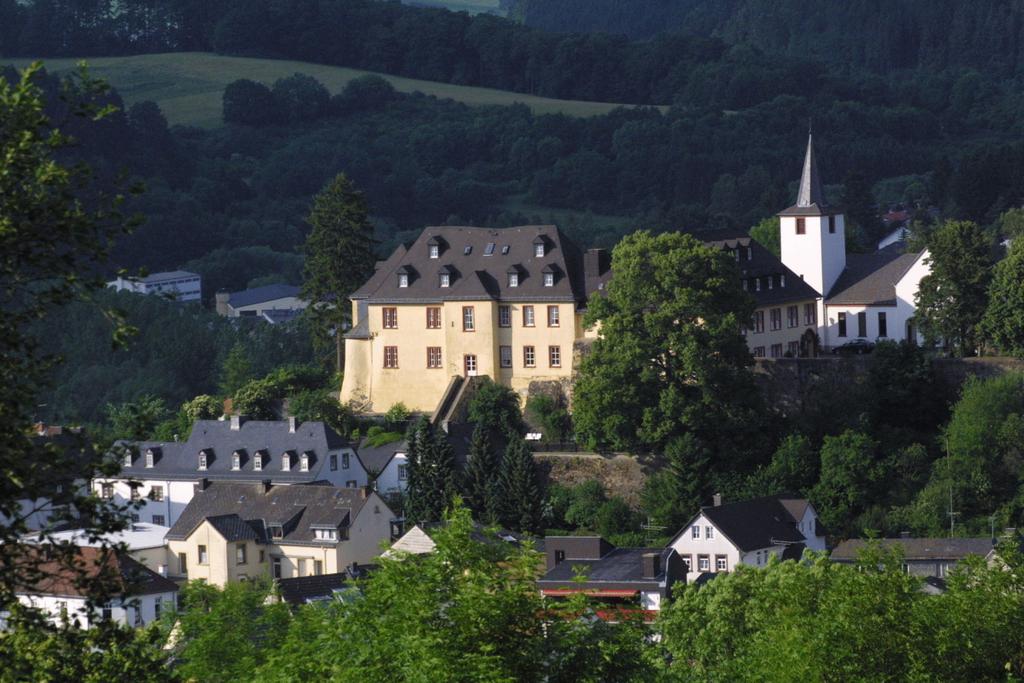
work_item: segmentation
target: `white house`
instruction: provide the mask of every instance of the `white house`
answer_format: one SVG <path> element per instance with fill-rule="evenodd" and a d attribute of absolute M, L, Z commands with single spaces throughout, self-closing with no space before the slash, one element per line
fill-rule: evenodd
<path fill-rule="evenodd" d="M 273 284 L 231 293 L 218 291 L 215 296 L 217 314 L 228 317 L 259 317 L 273 324 L 290 320 L 299 312 L 307 307 L 308 303 L 299 297 L 300 287 L 282 284 Z"/>
<path fill-rule="evenodd" d="M 90 609 L 87 605 L 87 597 L 75 580 L 75 575 L 64 565 L 52 561 L 41 566 L 43 576 L 33 587 L 20 591 L 17 596 L 21 603 L 39 609 L 48 615 L 51 621 L 56 623 L 65 615 L 85 628 L 102 620 L 112 620 L 123 625 L 142 626 L 159 619 L 163 611 L 176 609 L 178 589 L 177 584 L 149 569 L 129 556 L 118 553 L 109 548 L 81 547 L 75 562 L 86 575 L 93 578 L 104 575 L 112 580 L 116 595 L 111 601 Z"/>
<path fill-rule="evenodd" d="M 405 491 L 407 484 L 407 442 L 402 440 L 379 446 L 370 446 L 365 438 L 358 448 L 358 457 L 377 491 L 387 499 Z"/>
<path fill-rule="evenodd" d="M 136 293 L 161 295 L 183 302 L 201 301 L 201 278 L 198 274 L 186 271 L 171 271 L 152 274 L 142 278 L 120 277 L 107 283 L 108 287 L 120 291 L 128 291 Z"/>
<path fill-rule="evenodd" d="M 871 254 L 846 254 L 844 213 L 826 203 L 814 153 L 813 138 L 809 136 L 796 204 L 780 213 L 781 263 L 816 292 L 818 303 L 817 330 L 821 344 L 825 348 L 838 346 L 853 338 L 904 340 L 920 341 L 920 335 L 913 321 L 916 310 L 915 299 L 921 278 L 930 272 L 927 252 L 904 253 L 904 243 L 898 241 Z"/>
<path fill-rule="evenodd" d="M 69 543 L 82 547 L 100 547 L 116 545 L 123 545 L 130 557 L 162 576 L 168 576 L 168 564 L 167 545 L 165 537 L 170 527 L 138 522 L 130 525 L 122 531 L 103 534 L 97 537 L 83 529 L 72 529 L 48 534 L 45 541 L 55 543 Z M 26 542 L 37 542 L 39 535 L 31 534 L 22 538 Z"/>
<path fill-rule="evenodd" d="M 366 470 L 348 441 L 322 422 L 299 422 L 294 418 L 281 421 L 253 421 L 235 416 L 228 420 L 202 420 L 195 422 L 187 442 L 161 442 L 121 443 L 122 470 L 119 476 L 93 479 L 92 487 L 101 497 L 121 503 L 131 500 L 138 501 L 140 506 L 133 514 L 135 520 L 165 526 L 173 526 L 194 495 L 196 487 L 205 481 L 224 481 L 246 483 L 298 484 L 325 481 L 335 486 L 353 488 L 365 486 L 368 482 Z"/>
<path fill-rule="evenodd" d="M 679 555 L 688 569 L 688 581 L 695 580 L 700 574 L 732 571 L 739 564 L 762 566 L 774 556 L 780 559 L 798 559 L 805 548 L 818 551 L 825 549 L 825 537 L 813 505 L 805 499 L 784 496 L 768 497 L 733 503 L 723 504 L 720 496 L 715 495 L 715 504 L 703 507 L 678 533 L 669 544 Z"/>

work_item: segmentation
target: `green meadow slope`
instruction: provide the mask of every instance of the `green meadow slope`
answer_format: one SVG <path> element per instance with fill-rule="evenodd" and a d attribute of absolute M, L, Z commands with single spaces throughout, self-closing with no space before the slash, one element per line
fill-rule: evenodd
<path fill-rule="evenodd" d="M 307 74 L 322 82 L 333 94 L 341 90 L 349 81 L 372 72 L 348 68 L 295 61 L 222 56 L 209 53 L 192 52 L 152 54 L 121 57 L 85 57 L 93 74 L 106 80 L 117 89 L 128 104 L 149 99 L 157 103 L 170 123 L 211 128 L 221 125 L 221 100 L 224 87 L 234 80 L 245 78 L 271 85 L 277 79 L 299 72 Z M 620 104 L 552 99 L 493 89 L 464 86 L 378 74 L 391 82 L 401 92 L 420 92 L 442 98 L 449 98 L 472 106 L 525 104 L 535 113 L 561 113 L 573 116 L 603 115 Z M 78 59 L 52 59 L 45 62 L 48 69 L 57 71 L 73 68 Z M 30 60 L 15 60 L 15 65 L 24 66 Z"/>

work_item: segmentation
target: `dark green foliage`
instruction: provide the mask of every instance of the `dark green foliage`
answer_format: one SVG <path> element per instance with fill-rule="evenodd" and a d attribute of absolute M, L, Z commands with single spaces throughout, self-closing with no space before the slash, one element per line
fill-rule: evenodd
<path fill-rule="evenodd" d="M 326 88 L 317 80 L 305 74 L 297 73 L 290 77 L 280 79 L 275 82 L 272 91 L 273 97 L 281 119 L 285 122 L 294 123 L 319 119 L 327 113 L 330 95 Z"/>
<path fill-rule="evenodd" d="M 462 479 L 463 500 L 476 519 L 488 523 L 494 522 L 498 519 L 501 489 L 499 481 L 500 469 L 500 461 L 488 435 L 488 431 L 478 425 L 473 432 L 467 463 Z"/>
<path fill-rule="evenodd" d="M 1024 359 L 1024 233 L 1020 233 L 1015 237 L 1006 257 L 996 265 L 993 279 L 989 292 L 989 299 L 983 322 L 984 334 L 996 348 L 1004 353 Z"/>
<path fill-rule="evenodd" d="M 562 441 L 571 428 L 571 419 L 562 395 L 556 397 L 548 394 L 537 394 L 528 399 L 526 405 L 527 417 L 532 423 L 541 427 L 545 440 L 550 441 Z"/>
<path fill-rule="evenodd" d="M 922 279 L 917 297 L 917 316 L 922 331 L 930 342 L 942 343 L 958 356 L 976 355 L 981 339 L 979 327 L 988 302 L 988 287 L 992 277 L 993 254 L 990 239 L 977 224 L 969 221 L 949 221 L 936 230 L 928 244 L 931 272 Z"/>
<path fill-rule="evenodd" d="M 858 517 L 876 500 L 886 475 L 885 469 L 878 456 L 878 445 L 867 434 L 848 431 L 838 436 L 825 438 L 820 454 L 821 466 L 820 478 L 809 494 L 830 534 L 842 537 L 857 536 L 865 530 L 858 527 Z"/>
<path fill-rule="evenodd" d="M 775 495 L 786 493 L 806 495 L 809 490 L 818 479 L 819 462 L 817 453 L 808 439 L 802 435 L 790 435 L 781 442 L 773 455 L 770 463 L 760 468 L 750 476 L 747 485 L 749 497 L 755 497 Z"/>
<path fill-rule="evenodd" d="M 781 258 L 780 219 L 776 216 L 763 219 L 757 224 L 750 229 L 749 234 L 759 243 L 775 255 Z"/>
<path fill-rule="evenodd" d="M 221 379 L 218 387 L 221 393 L 227 396 L 232 396 L 243 386 L 255 378 L 254 371 L 245 348 L 241 343 L 236 343 L 228 353 L 221 368 Z"/>
<path fill-rule="evenodd" d="M 181 268 L 201 275 L 204 289 L 204 301 L 213 304 L 215 293 L 219 291 L 233 292 L 257 286 L 256 277 L 273 277 L 273 282 L 265 281 L 259 284 L 281 283 L 295 285 L 301 284 L 303 257 L 295 253 L 276 251 L 266 246 L 239 246 L 237 247 L 216 249 L 198 258 L 185 262 Z M 253 237 L 247 225 L 244 234 L 237 238 Z"/>
<path fill-rule="evenodd" d="M 500 478 L 500 501 L 499 512 L 502 525 L 513 530 L 525 532 L 538 532 L 542 516 L 542 504 L 541 489 L 537 470 L 532 451 L 521 437 L 514 435 L 510 438 L 501 463 Z"/>
<path fill-rule="evenodd" d="M 158 425 L 168 416 L 169 412 L 163 400 L 151 395 L 144 395 L 133 402 L 107 406 L 107 418 L 113 438 L 137 441 L 152 438 Z"/>
<path fill-rule="evenodd" d="M 366 442 L 369 447 L 378 447 L 397 442 L 403 438 L 403 434 L 400 432 L 389 431 L 379 425 L 373 425 L 366 431 Z"/>
<path fill-rule="evenodd" d="M 278 117 L 278 110 L 274 95 L 267 86 L 247 79 L 240 79 L 226 86 L 223 97 L 223 118 L 225 123 L 259 125 L 275 122 Z"/>
<path fill-rule="evenodd" d="M 468 410 L 468 421 L 487 431 L 492 440 L 509 438 L 513 435 L 521 434 L 523 427 L 518 395 L 511 388 L 493 381 L 486 377 L 481 380 L 477 389 L 470 400 Z"/>
<path fill-rule="evenodd" d="M 407 437 L 408 441 L 407 458 L 408 462 L 405 517 L 411 523 L 426 523 L 439 521 L 457 493 L 455 460 L 453 450 L 443 430 L 433 428 L 425 416 L 411 428 Z"/>
<path fill-rule="evenodd" d="M 347 436 L 354 429 L 356 422 L 355 417 L 350 409 L 339 402 L 337 392 L 332 389 L 302 389 L 288 396 L 288 412 L 301 421 L 323 421 L 339 434 Z"/>

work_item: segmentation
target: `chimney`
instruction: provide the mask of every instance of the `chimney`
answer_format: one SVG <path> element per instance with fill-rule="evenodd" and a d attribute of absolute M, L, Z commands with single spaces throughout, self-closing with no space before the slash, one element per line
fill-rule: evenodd
<path fill-rule="evenodd" d="M 644 579 L 654 579 L 660 572 L 660 553 L 655 553 L 644 553 L 642 556 L 642 574 Z"/>
<path fill-rule="evenodd" d="M 584 271 L 586 277 L 596 277 L 601 275 L 606 271 L 607 257 L 607 251 L 604 249 L 595 248 L 586 250 L 584 257 Z"/>
<path fill-rule="evenodd" d="M 222 316 L 228 316 L 229 312 L 229 306 L 230 294 L 226 291 L 222 290 L 215 293 L 215 309 L 217 313 Z"/>
<path fill-rule="evenodd" d="M 722 493 L 715 493 L 713 496 L 713 507 L 717 507 L 722 505 Z"/>
<path fill-rule="evenodd" d="M 272 486 L 272 481 L 269 479 L 263 479 L 261 483 L 263 493 L 267 493 L 271 490 Z"/>
<path fill-rule="evenodd" d="M 297 418 L 291 415 L 288 419 L 289 433 L 295 434 L 297 429 L 298 424 L 297 422 Z"/>
<path fill-rule="evenodd" d="M 208 488 L 210 483 L 208 477 L 204 477 L 199 480 L 199 490 L 203 491 Z"/>
<path fill-rule="evenodd" d="M 367 499 L 368 495 L 369 488 L 368 486 L 364 486 L 359 488 L 359 490 L 360 498 L 364 500 Z"/>
<path fill-rule="evenodd" d="M 245 420 L 241 415 L 231 415 L 230 422 L 230 429 L 233 431 L 239 431 L 241 427 Z"/>

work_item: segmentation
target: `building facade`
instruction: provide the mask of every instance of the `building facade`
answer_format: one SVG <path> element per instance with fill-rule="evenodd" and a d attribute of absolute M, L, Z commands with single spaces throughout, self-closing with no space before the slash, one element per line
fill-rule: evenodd
<path fill-rule="evenodd" d="M 288 321 L 307 307 L 307 302 L 300 298 L 300 288 L 292 285 L 273 284 L 231 293 L 222 291 L 215 294 L 215 307 L 218 314 L 230 318 L 244 317 L 261 318 L 273 324 Z"/>
<path fill-rule="evenodd" d="M 367 564 L 380 555 L 382 542 L 391 541 L 394 513 L 376 493 L 365 488 L 345 488 L 316 484 L 285 486 L 218 482 L 200 489 L 167 535 L 172 576 L 188 580 L 201 579 L 214 585 L 266 576 L 277 579 L 339 573 L 353 565 Z"/>
<path fill-rule="evenodd" d="M 345 338 L 345 373 L 340 399 L 369 412 L 382 413 L 399 401 L 414 411 L 434 411 L 455 377 L 486 375 L 526 396 L 532 382 L 555 382 L 568 389 L 575 366 L 574 345 L 587 334 L 581 324 L 588 293 L 601 288 L 608 273 L 606 253 L 596 249 L 584 254 L 553 226 L 526 226 L 499 230 L 464 227 L 432 227 L 425 230 L 411 247 L 400 246 L 387 260 L 379 264 L 371 279 L 352 295 L 353 327 Z"/>
<path fill-rule="evenodd" d="M 185 271 L 172 271 L 152 274 L 142 278 L 119 277 L 115 280 L 108 282 L 107 286 L 118 291 L 128 291 L 136 293 L 160 295 L 182 302 L 197 302 L 201 300 L 201 278 L 198 274 Z"/>
<path fill-rule="evenodd" d="M 256 421 L 234 416 L 228 420 L 200 420 L 194 424 L 188 440 L 181 442 L 162 442 L 120 443 L 117 455 L 122 461 L 121 473 L 115 477 L 94 478 L 92 485 L 98 495 L 119 504 L 134 501 L 141 505 L 133 512 L 135 521 L 173 527 L 202 482 L 219 481 L 255 484 L 268 480 L 274 484 L 300 484 L 323 480 L 335 486 L 354 488 L 368 485 L 367 473 L 352 445 L 322 422 L 300 422 L 293 418 L 280 421 Z"/>

